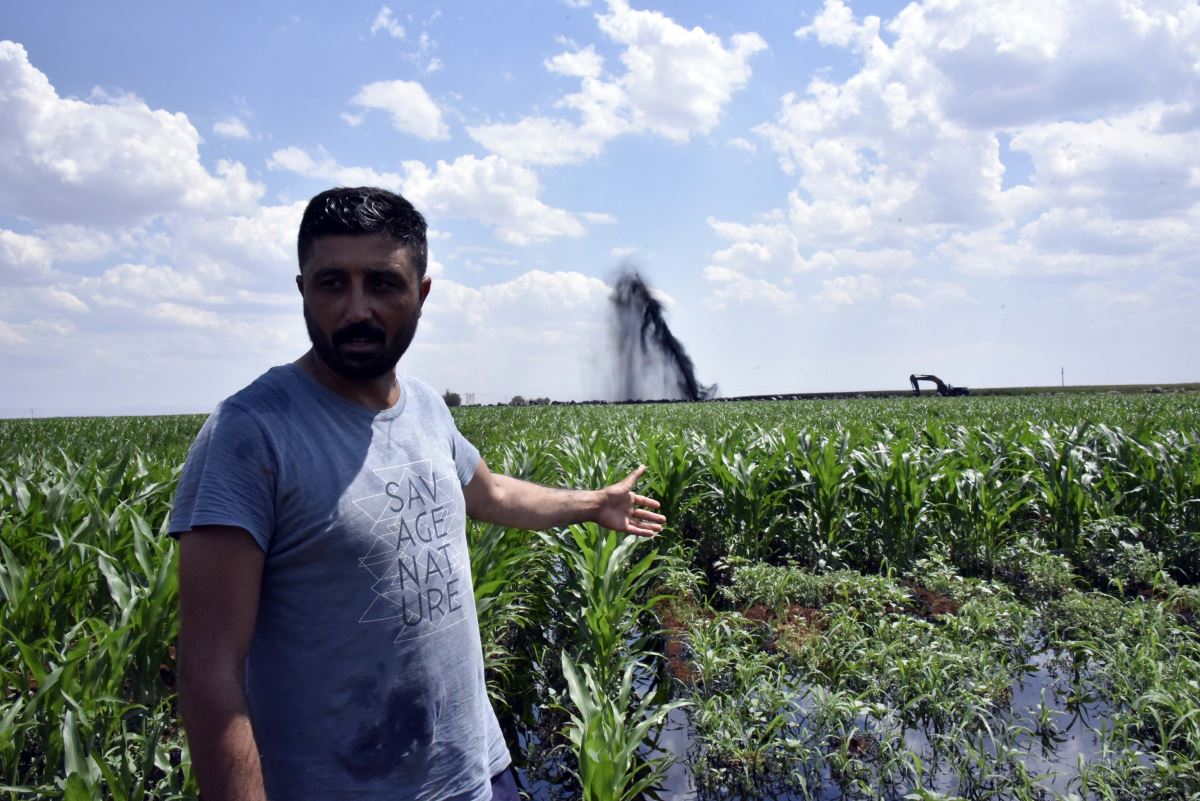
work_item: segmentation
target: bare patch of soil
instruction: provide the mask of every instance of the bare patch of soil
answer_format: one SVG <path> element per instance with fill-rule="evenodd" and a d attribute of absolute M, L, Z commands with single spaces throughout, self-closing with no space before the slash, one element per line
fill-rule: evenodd
<path fill-rule="evenodd" d="M 945 615 L 958 615 L 960 604 L 948 596 L 928 589 L 913 583 L 905 582 L 904 586 L 912 594 L 915 604 L 915 613 L 919 616 L 929 620 Z"/>

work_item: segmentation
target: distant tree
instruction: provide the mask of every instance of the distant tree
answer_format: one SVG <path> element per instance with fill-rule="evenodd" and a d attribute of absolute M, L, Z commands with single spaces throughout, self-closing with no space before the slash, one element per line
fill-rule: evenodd
<path fill-rule="evenodd" d="M 550 401 L 549 397 L 538 398 L 532 399 L 528 402 L 532 405 L 549 405 Z"/>
<path fill-rule="evenodd" d="M 509 405 L 516 406 L 523 406 L 527 405 L 527 401 L 523 396 L 517 395 L 512 398 Z"/>
<path fill-rule="evenodd" d="M 448 390 L 446 390 L 443 396 L 444 401 L 448 407 L 457 407 L 461 405 L 461 398 L 459 394 Z"/>

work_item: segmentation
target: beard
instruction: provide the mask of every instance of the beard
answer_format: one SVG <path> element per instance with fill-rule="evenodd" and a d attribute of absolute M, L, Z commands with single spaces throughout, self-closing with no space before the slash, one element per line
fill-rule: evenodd
<path fill-rule="evenodd" d="M 353 381 L 371 380 L 392 372 L 414 337 L 420 311 L 398 328 L 389 341 L 383 329 L 365 322 L 351 324 L 335 331 L 329 337 L 313 322 L 306 303 L 303 310 L 307 331 L 315 352 L 322 362 L 341 377 Z M 345 350 L 345 345 L 355 340 L 363 340 L 378 343 L 380 347 L 362 353 Z"/>

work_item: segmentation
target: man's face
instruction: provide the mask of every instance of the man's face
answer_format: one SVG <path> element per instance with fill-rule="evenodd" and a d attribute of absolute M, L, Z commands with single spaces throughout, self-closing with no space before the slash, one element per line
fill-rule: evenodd
<path fill-rule="evenodd" d="M 325 235 L 317 238 L 297 280 L 304 302 L 304 318 L 315 352 L 322 362 L 343 378 L 354 381 L 370 380 L 391 372 L 411 342 L 416 330 L 421 308 L 430 287 L 430 278 L 420 279 L 407 251 L 384 233 L 359 235 Z"/>

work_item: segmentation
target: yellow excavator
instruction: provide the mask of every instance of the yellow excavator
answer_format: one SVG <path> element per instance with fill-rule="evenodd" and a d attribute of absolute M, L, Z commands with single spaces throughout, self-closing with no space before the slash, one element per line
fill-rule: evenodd
<path fill-rule="evenodd" d="M 913 391 L 913 396 L 921 396 L 919 381 L 925 381 L 935 384 L 937 394 L 941 396 L 965 396 L 969 395 L 969 389 L 966 387 L 956 387 L 946 383 L 936 376 L 927 374 L 911 374 L 909 378 Z"/>

